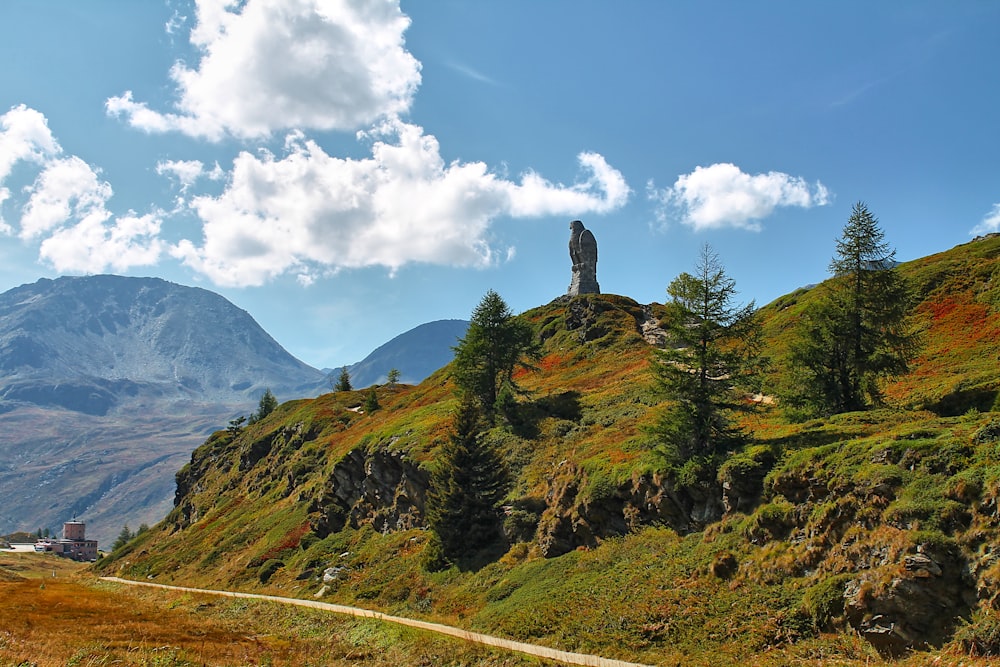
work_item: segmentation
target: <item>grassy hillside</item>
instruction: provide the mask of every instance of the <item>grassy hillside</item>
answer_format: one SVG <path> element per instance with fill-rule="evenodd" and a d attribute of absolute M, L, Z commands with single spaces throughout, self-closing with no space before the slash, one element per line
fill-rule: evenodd
<path fill-rule="evenodd" d="M 527 391 L 518 423 L 487 434 L 503 451 L 514 480 L 506 508 L 507 547 L 475 564 L 431 574 L 420 567 L 426 536 L 421 515 L 429 466 L 447 434 L 456 400 L 446 367 L 416 387 L 378 388 L 379 411 L 363 414 L 364 392 L 341 392 L 289 403 L 235 437 L 223 431 L 212 436 L 178 474 L 177 504 L 167 519 L 98 565 L 102 572 L 196 586 L 258 590 L 369 607 L 566 649 L 655 664 L 782 664 L 831 660 L 831 664 L 872 664 L 895 654 L 912 664 L 950 664 L 1000 650 L 997 543 L 1000 454 L 999 374 L 1000 238 L 992 237 L 900 266 L 921 298 L 918 313 L 926 344 L 910 375 L 885 388 L 890 407 L 823 420 L 790 419 L 780 405 L 764 405 L 746 421 L 756 440 L 725 463 L 715 484 L 681 488 L 664 476 L 645 430 L 660 409 L 650 372 L 659 306 L 642 306 L 627 298 L 607 295 L 562 299 L 524 314 L 542 341 L 543 356 L 535 369 L 516 378 Z M 762 312 L 772 363 L 771 392 L 780 391 L 791 330 L 815 291 L 801 290 L 769 304 Z"/>

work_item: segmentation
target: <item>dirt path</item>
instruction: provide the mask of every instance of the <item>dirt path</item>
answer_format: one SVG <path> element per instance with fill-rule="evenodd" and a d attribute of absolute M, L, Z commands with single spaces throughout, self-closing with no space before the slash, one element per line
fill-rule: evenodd
<path fill-rule="evenodd" d="M 440 624 L 393 616 L 370 610 L 310 600 L 239 592 L 202 589 L 129 580 L 116 577 L 102 577 L 102 580 L 129 585 L 143 586 L 194 593 L 240 598 L 264 600 L 324 610 L 336 613 L 378 620 L 451 636 L 470 642 L 517 652 L 568 664 L 589 667 L 651 667 L 642 664 L 604 658 L 593 655 L 568 652 L 531 644 L 509 640 Z"/>

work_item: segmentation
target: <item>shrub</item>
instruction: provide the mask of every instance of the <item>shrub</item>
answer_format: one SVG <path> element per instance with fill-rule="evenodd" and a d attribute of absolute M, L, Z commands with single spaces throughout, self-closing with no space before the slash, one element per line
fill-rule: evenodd
<path fill-rule="evenodd" d="M 824 629 L 829 628 L 834 620 L 842 615 L 844 610 L 844 591 L 847 583 L 854 576 L 850 574 L 838 574 L 821 580 L 806 591 L 802 603 L 803 611 L 810 617 L 817 628 Z"/>
<path fill-rule="evenodd" d="M 761 544 L 773 539 L 780 539 L 785 536 L 793 525 L 794 513 L 794 506 L 782 497 L 772 502 L 761 506 L 747 521 L 744 528 L 744 534 L 752 543 Z"/>
<path fill-rule="evenodd" d="M 258 578 L 261 584 L 266 584 L 277 570 L 283 568 L 285 564 L 281 560 L 275 559 L 270 559 L 260 566 L 258 573 Z"/>
<path fill-rule="evenodd" d="M 955 642 L 960 646 L 962 651 L 974 657 L 995 657 L 1000 656 L 1000 617 L 993 611 L 985 611 L 976 615 L 971 622 L 961 627 L 955 634 Z"/>
<path fill-rule="evenodd" d="M 1000 420 L 994 419 L 978 429 L 973 436 L 973 441 L 977 444 L 983 444 L 1000 441 Z"/>
<path fill-rule="evenodd" d="M 710 566 L 710 570 L 714 577 L 726 580 L 732 577 L 738 571 L 739 565 L 737 558 L 730 552 L 724 551 L 716 554 L 713 559 Z"/>
<path fill-rule="evenodd" d="M 441 571 L 448 568 L 451 564 L 445 553 L 444 548 L 440 539 L 436 533 L 430 531 L 429 538 L 426 542 L 424 549 L 421 556 L 421 564 L 426 571 L 433 572 Z"/>

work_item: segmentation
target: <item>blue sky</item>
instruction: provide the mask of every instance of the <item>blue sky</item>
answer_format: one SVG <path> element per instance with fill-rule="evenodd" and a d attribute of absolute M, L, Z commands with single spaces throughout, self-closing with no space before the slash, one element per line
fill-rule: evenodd
<path fill-rule="evenodd" d="M 429 320 L 467 317 L 486 291 L 493 288 L 518 312 L 549 302 L 569 286 L 568 222 L 580 218 L 597 237 L 601 291 L 629 296 L 643 303 L 665 300 L 665 287 L 678 273 L 692 269 L 702 243 L 712 244 L 742 295 L 761 305 L 801 285 L 821 281 L 854 201 L 866 201 L 902 261 L 931 254 L 1000 228 L 1000 4 L 993 2 L 713 2 L 244 0 L 146 1 L 5 0 L 0 12 L 0 291 L 44 277 L 106 273 L 158 277 L 217 291 L 247 311 L 295 356 L 319 368 L 350 364 L 399 333 Z"/>

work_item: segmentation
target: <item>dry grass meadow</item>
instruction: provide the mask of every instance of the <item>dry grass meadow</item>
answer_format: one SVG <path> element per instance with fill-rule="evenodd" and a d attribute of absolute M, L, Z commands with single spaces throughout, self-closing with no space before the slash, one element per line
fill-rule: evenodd
<path fill-rule="evenodd" d="M 383 667 L 406 665 L 466 665 L 516 667 L 547 664 L 413 631 L 359 619 L 345 619 L 314 611 L 261 602 L 224 599 L 125 587 L 101 582 L 82 565 L 53 556 L 0 552 L 0 667 L 37 667 L 118 665 L 155 667 L 200 665 L 313 665 Z"/>

